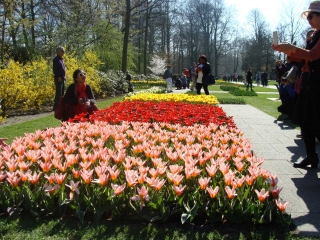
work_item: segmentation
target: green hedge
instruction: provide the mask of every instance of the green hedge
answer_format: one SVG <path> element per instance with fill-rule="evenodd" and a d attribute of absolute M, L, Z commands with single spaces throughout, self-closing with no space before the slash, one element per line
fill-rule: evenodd
<path fill-rule="evenodd" d="M 220 89 L 224 91 L 229 91 L 229 93 L 235 96 L 257 96 L 257 94 L 253 91 L 248 91 L 237 88 L 239 87 L 229 86 L 220 86 Z"/>

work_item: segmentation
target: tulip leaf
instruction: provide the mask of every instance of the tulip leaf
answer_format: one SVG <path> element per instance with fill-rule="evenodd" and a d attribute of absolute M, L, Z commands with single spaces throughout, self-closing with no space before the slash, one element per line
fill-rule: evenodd
<path fill-rule="evenodd" d="M 21 208 L 17 208 L 9 207 L 8 206 L 7 211 L 10 217 L 14 217 L 16 216 L 21 212 L 22 212 L 23 209 Z"/>
<path fill-rule="evenodd" d="M 80 221 L 80 222 L 82 226 L 83 222 L 86 211 L 83 211 L 79 209 L 77 209 L 76 212 Z"/>
<path fill-rule="evenodd" d="M 181 223 L 184 224 L 191 216 L 191 214 L 189 213 L 183 213 L 181 216 Z"/>

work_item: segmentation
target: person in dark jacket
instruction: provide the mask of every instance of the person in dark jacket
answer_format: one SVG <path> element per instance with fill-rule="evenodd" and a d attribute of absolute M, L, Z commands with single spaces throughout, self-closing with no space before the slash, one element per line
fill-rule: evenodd
<path fill-rule="evenodd" d="M 74 83 L 70 85 L 67 90 L 63 100 L 66 105 L 65 110 L 66 108 L 65 115 L 62 121 L 66 121 L 70 118 L 73 119 L 77 115 L 85 113 L 87 117 L 95 111 L 98 110 L 94 96 L 90 85 L 85 83 L 86 79 L 86 73 L 81 69 L 76 69 L 73 74 Z"/>
<path fill-rule="evenodd" d="M 63 47 L 60 46 L 56 48 L 56 51 L 57 55 L 53 60 L 53 68 L 54 80 L 56 88 L 54 103 L 53 110 L 55 110 L 55 108 L 57 105 L 60 99 L 64 94 L 64 91 L 66 79 L 66 69 L 65 64 L 63 58 L 65 51 Z"/>
<path fill-rule="evenodd" d="M 249 84 L 252 92 L 253 91 L 252 86 L 252 69 L 250 66 L 246 75 L 246 79 L 247 85 L 246 90 L 250 89 L 249 88 Z"/>
<path fill-rule="evenodd" d="M 320 61 L 320 1 L 312 1 L 309 6 L 309 9 L 303 12 L 301 16 L 307 19 L 311 27 L 316 30 L 311 36 L 311 41 L 307 43 L 306 49 L 300 48 L 288 43 L 281 43 L 277 45 L 272 45 L 272 48 L 277 51 L 282 52 L 292 57 L 298 58 L 305 61 L 302 72 L 302 79 L 300 87 L 300 93 L 298 98 L 298 102 L 301 107 L 295 109 L 295 114 L 298 113 L 301 118 L 301 124 L 300 124 L 306 149 L 306 157 L 301 162 L 292 164 L 294 167 L 303 168 L 310 165 L 313 168 L 317 168 L 319 163 L 318 153 L 316 152 L 315 145 L 315 137 L 320 140 L 320 67 L 319 69 Z"/>
<path fill-rule="evenodd" d="M 201 94 L 201 90 L 202 86 L 206 95 L 209 95 L 208 86 L 209 85 L 203 82 L 204 78 L 208 76 L 211 72 L 211 68 L 209 62 L 208 64 L 207 58 L 205 55 L 201 55 L 199 58 L 199 64 L 197 65 L 197 69 L 196 71 L 198 76 L 197 79 L 196 84 L 197 94 L 199 95 Z"/>

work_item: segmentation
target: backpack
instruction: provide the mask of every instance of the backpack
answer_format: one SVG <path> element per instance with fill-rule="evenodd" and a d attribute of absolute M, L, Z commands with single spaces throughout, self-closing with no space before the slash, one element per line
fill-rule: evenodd
<path fill-rule="evenodd" d="M 63 119 L 65 108 L 65 103 L 63 101 L 63 97 L 64 99 L 63 95 L 61 98 L 60 96 L 60 99 L 56 107 L 55 106 L 54 116 L 56 119 L 61 120 Z"/>

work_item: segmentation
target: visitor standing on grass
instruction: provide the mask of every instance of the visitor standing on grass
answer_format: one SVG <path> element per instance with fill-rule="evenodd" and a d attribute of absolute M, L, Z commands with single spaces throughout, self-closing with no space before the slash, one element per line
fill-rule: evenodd
<path fill-rule="evenodd" d="M 66 108 L 64 119 L 63 117 L 64 122 L 70 118 L 73 119 L 77 115 L 82 114 L 86 114 L 86 118 L 95 111 L 98 110 L 94 96 L 90 85 L 86 84 L 86 73 L 81 69 L 76 69 L 73 74 L 74 83 L 69 86 L 64 97 L 64 102 L 66 105 L 65 110 Z"/>
<path fill-rule="evenodd" d="M 246 90 L 248 90 L 250 84 L 251 91 L 253 91 L 252 86 L 252 69 L 250 66 L 246 75 L 246 79 L 247 85 Z"/>
<path fill-rule="evenodd" d="M 316 152 L 315 145 L 315 137 L 320 138 L 320 67 L 319 69 L 320 61 L 320 1 L 312 1 L 310 4 L 308 9 L 301 14 L 302 17 L 307 19 L 311 27 L 315 29 L 315 31 L 311 36 L 311 40 L 307 44 L 306 48 L 300 48 L 288 43 L 281 43 L 277 45 L 272 44 L 272 48 L 277 51 L 282 52 L 292 57 L 298 58 L 306 62 L 303 72 L 307 72 L 309 74 L 302 74 L 302 79 L 300 89 L 300 93 L 298 99 L 298 103 L 302 107 L 295 109 L 295 116 L 297 113 L 302 117 L 301 122 L 301 128 L 306 149 L 306 157 L 299 163 L 294 163 L 293 167 L 302 168 L 309 166 L 312 168 L 317 168 L 319 163 L 318 153 Z"/>
<path fill-rule="evenodd" d="M 168 93 L 173 92 L 172 89 L 172 72 L 171 67 L 172 66 L 168 65 L 167 68 L 164 73 L 164 76 L 163 76 L 166 81 L 166 89 Z"/>
<path fill-rule="evenodd" d="M 268 84 L 268 79 L 267 81 L 268 75 L 266 71 L 265 71 L 261 74 L 261 78 L 262 84 L 263 86 L 267 86 Z"/>
<path fill-rule="evenodd" d="M 211 68 L 209 62 L 208 64 L 207 58 L 205 55 L 201 55 L 199 58 L 199 63 L 197 66 L 197 71 L 198 77 L 196 83 L 197 94 L 200 95 L 202 86 L 206 95 L 209 95 L 208 86 L 208 84 L 205 84 L 203 81 L 204 78 L 208 76 L 211 72 Z"/>
<path fill-rule="evenodd" d="M 63 57 L 65 52 L 64 48 L 60 46 L 56 48 L 56 51 L 57 55 L 53 60 L 53 67 L 54 81 L 56 89 L 55 94 L 54 105 L 53 110 L 55 110 L 55 108 L 57 105 L 60 99 L 64 94 L 64 91 L 66 79 L 66 69 Z"/>

